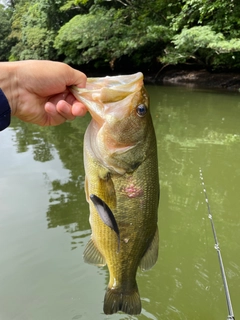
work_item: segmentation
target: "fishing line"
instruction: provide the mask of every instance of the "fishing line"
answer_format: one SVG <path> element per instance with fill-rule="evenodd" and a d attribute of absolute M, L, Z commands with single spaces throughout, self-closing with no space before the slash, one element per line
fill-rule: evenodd
<path fill-rule="evenodd" d="M 207 194 L 202 172 L 201 168 L 199 169 L 201 182 L 203 187 L 203 191 L 205 196 L 205 200 L 207 205 L 208 213 L 208 217 L 210 220 L 213 234 L 215 243 L 214 248 L 216 249 L 218 256 L 219 263 L 221 272 L 222 278 L 225 294 L 227 305 L 228 311 L 228 315 L 227 319 L 230 320 L 235 320 L 235 319 L 232 306 L 227 280 L 224 267 L 219 244 L 217 237 L 216 230 L 214 225 L 213 218 L 211 211 Z"/>

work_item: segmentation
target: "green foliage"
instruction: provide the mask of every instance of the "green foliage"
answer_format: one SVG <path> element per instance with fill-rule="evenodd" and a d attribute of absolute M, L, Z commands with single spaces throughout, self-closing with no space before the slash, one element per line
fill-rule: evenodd
<path fill-rule="evenodd" d="M 185 27 L 189 28 L 198 25 L 208 25 L 212 27 L 216 32 L 221 32 L 226 35 L 231 33 L 232 26 L 239 26 L 239 14 L 240 4 L 238 0 L 184 0 L 183 5 L 180 12 L 175 15 L 172 21 L 171 27 L 175 30 L 180 30 Z"/>
<path fill-rule="evenodd" d="M 160 58 L 160 62 L 172 64 L 183 63 L 190 60 L 196 61 L 197 63 L 206 65 L 207 66 L 211 65 L 215 68 L 219 66 L 223 66 L 226 64 L 226 60 L 230 61 L 231 67 L 235 66 L 236 67 L 239 65 L 240 61 L 232 55 L 228 55 L 233 52 L 240 52 L 240 39 L 235 39 L 227 40 L 222 33 L 217 33 L 209 26 L 197 26 L 189 29 L 185 28 L 181 32 L 181 33 L 174 36 L 172 42 L 174 46 L 169 46 L 166 50 L 166 55 Z M 231 56 L 233 60 L 231 62 Z"/>
<path fill-rule="evenodd" d="M 36 59 L 51 59 L 53 60 L 57 58 L 57 53 L 53 46 L 56 35 L 63 22 L 67 19 L 67 15 L 64 13 L 60 14 L 59 8 L 63 5 L 63 0 L 53 1 L 54 0 L 28 1 L 20 0 L 20 2 L 16 5 L 13 17 L 11 37 L 14 37 L 18 39 L 17 45 L 12 48 L 11 60 Z"/>
<path fill-rule="evenodd" d="M 62 11 L 73 10 L 80 10 L 84 11 L 85 7 L 88 7 L 90 4 L 91 2 L 91 6 L 94 2 L 91 0 L 69 0 L 65 2 L 63 6 L 60 7 L 61 12 Z"/>
<path fill-rule="evenodd" d="M 3 7 L 0 8 L 1 31 L 0 40 L 0 59 L 8 59 L 12 60 L 21 59 L 60 59 L 72 64 L 86 64 L 92 62 L 97 66 L 102 64 L 114 66 L 114 62 L 127 57 L 136 66 L 144 64 L 150 65 L 159 61 L 164 64 L 171 64 L 196 62 L 211 68 L 238 68 L 240 64 L 240 0 L 234 0 L 97 0 L 6 0 L 9 6 L 8 11 Z"/>
<path fill-rule="evenodd" d="M 113 8 L 108 10 L 104 8 L 98 9 L 86 15 L 77 15 L 61 28 L 55 42 L 55 46 L 58 51 L 66 56 L 66 61 L 78 64 L 88 63 L 89 61 L 98 59 L 109 62 L 124 55 L 130 55 L 135 51 L 145 46 L 149 43 L 167 41 L 169 32 L 167 27 L 155 25 L 148 17 L 143 17 L 136 19 L 130 11 L 126 16 L 126 10 L 122 9 L 117 10 Z"/>
<path fill-rule="evenodd" d="M 7 9 L 2 5 L 0 3 L 0 19 L 1 23 L 0 42 L 0 61 L 7 61 L 10 55 L 11 48 L 15 43 L 14 39 L 9 38 L 9 36 L 11 32 L 11 24 L 10 20 L 12 15 L 12 10 L 8 9 Z"/>

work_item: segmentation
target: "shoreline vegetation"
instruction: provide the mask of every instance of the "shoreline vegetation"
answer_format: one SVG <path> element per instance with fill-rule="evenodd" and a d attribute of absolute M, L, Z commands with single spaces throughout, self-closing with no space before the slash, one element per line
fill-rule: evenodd
<path fill-rule="evenodd" d="M 235 90 L 240 90 L 240 0 L 85 0 L 3 0 L 0 4 L 0 19 L 1 23 L 0 44 L 0 61 L 9 61 L 33 59 L 62 61 L 80 69 L 88 75 L 95 74 L 120 74 L 142 71 L 147 82 L 170 84 L 187 84 Z"/>

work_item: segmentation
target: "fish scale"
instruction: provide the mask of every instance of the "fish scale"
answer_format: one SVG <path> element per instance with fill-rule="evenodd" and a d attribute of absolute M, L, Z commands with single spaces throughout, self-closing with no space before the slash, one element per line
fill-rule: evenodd
<path fill-rule="evenodd" d="M 88 79 L 86 89 L 73 88 L 72 91 L 76 98 L 85 103 L 92 117 L 84 138 L 84 162 L 86 177 L 85 190 L 90 209 L 90 222 L 92 234 L 84 252 L 84 258 L 86 262 L 98 265 L 107 264 L 110 276 L 109 282 L 104 300 L 104 313 L 111 314 L 120 311 L 130 314 L 139 314 L 141 310 L 141 302 L 136 279 L 137 268 L 140 267 L 143 271 L 149 269 L 156 263 L 158 255 L 158 230 L 157 226 L 159 194 L 159 184 L 156 140 L 149 107 L 148 97 L 143 84 L 143 77 L 141 73 L 131 75 Z"/>

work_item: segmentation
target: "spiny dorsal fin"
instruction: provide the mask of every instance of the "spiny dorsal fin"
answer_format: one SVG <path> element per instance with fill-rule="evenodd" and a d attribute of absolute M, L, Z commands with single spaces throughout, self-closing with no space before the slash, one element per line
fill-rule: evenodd
<path fill-rule="evenodd" d="M 118 237 L 118 243 L 119 245 L 120 238 L 119 229 L 117 223 L 113 214 L 111 210 L 105 202 L 95 195 L 91 193 L 90 198 L 94 205 L 97 211 L 103 222 L 113 230 L 115 231 Z"/>
<path fill-rule="evenodd" d="M 98 266 L 102 266 L 106 265 L 106 261 L 102 254 L 100 252 L 95 245 L 92 239 L 90 239 L 86 246 L 86 247 L 83 254 L 84 260 L 86 263 L 93 264 Z"/>
<path fill-rule="evenodd" d="M 140 269 L 144 271 L 147 270 L 151 269 L 156 262 L 158 258 L 159 237 L 158 228 L 157 226 L 157 228 L 154 237 L 149 247 L 142 258 L 139 265 Z"/>

